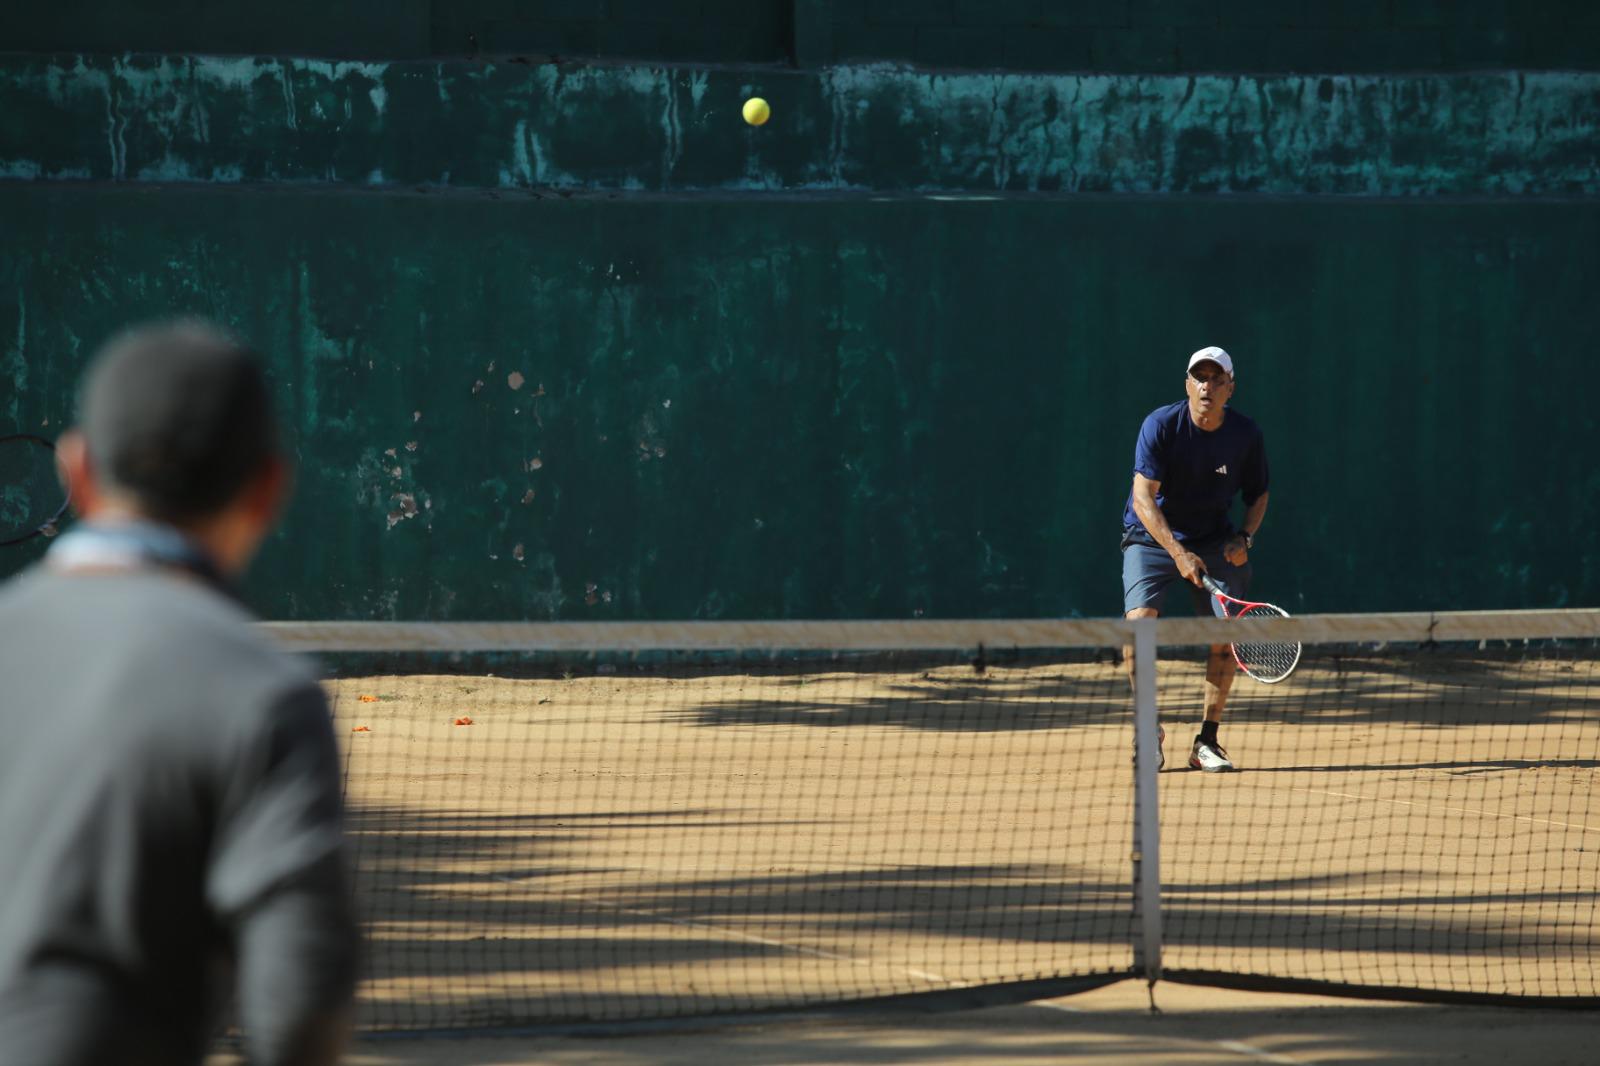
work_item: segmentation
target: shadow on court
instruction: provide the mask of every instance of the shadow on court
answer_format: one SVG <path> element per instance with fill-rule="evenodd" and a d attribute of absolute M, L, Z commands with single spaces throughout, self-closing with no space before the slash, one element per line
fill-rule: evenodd
<path fill-rule="evenodd" d="M 685 1024 L 670 1030 L 601 1038 L 521 1035 L 495 1038 L 359 1040 L 345 1060 L 351 1066 L 744 1066 L 988 1066 L 1000 1063 L 1049 1063 L 1053 1066 L 1131 1066 L 1170 1061 L 1212 1066 L 1241 1066 L 1252 1062 L 1405 1064 L 1447 1061 L 1468 1066 L 1534 1061 L 1555 1066 L 1589 1064 L 1600 1012 L 1546 1012 L 1506 1009 L 1424 1007 L 1158 984 L 1154 994 L 1162 1012 L 1151 1014 L 1144 982 L 1126 981 L 1062 1001 L 931 1014 L 895 1012 L 851 1018 L 804 1016 L 758 1024 Z M 240 1066 L 236 1055 L 217 1055 L 207 1066 Z"/>
<path fill-rule="evenodd" d="M 623 861 L 613 868 L 592 861 L 597 853 L 624 856 L 652 847 L 665 822 L 664 811 L 483 817 L 358 808 L 352 811 L 362 912 L 370 930 L 368 980 L 383 991 L 369 1002 L 365 1024 L 421 1028 L 725 1014 L 868 996 L 947 989 L 967 979 L 999 981 L 1032 978 L 1082 944 L 1102 972 L 1131 965 L 1131 921 L 1125 887 L 1069 866 L 928 863 L 754 876 L 695 876 L 684 868 L 651 876 Z M 675 832 L 707 833 L 710 848 L 718 832 L 811 833 L 807 827 L 730 819 L 727 812 L 672 811 Z M 714 849 L 702 864 L 716 867 Z"/>
<path fill-rule="evenodd" d="M 745 823 L 712 810 L 484 817 L 357 809 L 352 825 L 361 843 L 360 888 L 364 915 L 373 931 L 367 975 L 380 994 L 367 996 L 363 1023 L 388 1028 L 430 1029 L 600 1022 L 778 1010 L 866 996 L 946 990 L 965 982 L 998 982 L 1059 974 L 1130 971 L 1133 922 L 1126 883 L 1067 866 L 920 864 L 746 876 L 696 876 L 687 868 L 653 877 L 592 861 L 595 853 L 630 854 L 629 836 L 645 849 L 669 822 L 714 834 Z M 1250 973 L 1262 957 L 1298 951 L 1300 963 L 1265 972 L 1341 979 L 1344 954 L 1394 953 L 1406 957 L 1400 982 L 1454 988 L 1471 960 L 1554 952 L 1576 964 L 1600 951 L 1594 932 L 1567 931 L 1555 940 L 1541 923 L 1515 917 L 1586 905 L 1587 887 L 1507 893 L 1438 893 L 1418 908 L 1416 870 L 1397 869 L 1300 877 L 1171 883 L 1163 887 L 1169 952 L 1202 951 L 1210 966 Z M 763 821 L 758 831 L 781 834 L 791 828 Z"/>
<path fill-rule="evenodd" d="M 1546 769 L 1600 770 L 1600 759 L 1507 759 L 1490 757 L 1478 763 L 1459 760 L 1428 762 L 1368 762 L 1346 763 L 1327 762 L 1293 766 L 1250 767 L 1244 771 L 1251 774 L 1296 773 L 1309 770 L 1344 773 L 1352 772 L 1437 770 L 1461 776 L 1471 776 L 1523 770 Z"/>
<path fill-rule="evenodd" d="M 999 668 L 966 678 L 897 675 L 885 682 L 862 686 L 859 692 L 841 692 L 833 697 L 807 696 L 805 681 L 792 679 L 757 698 L 708 701 L 666 713 L 687 724 L 713 726 L 885 727 L 960 733 L 1051 730 L 1124 723 L 1131 729 L 1132 707 L 1127 681 L 1120 673 L 1104 667 L 1093 679 L 1064 675 L 1014 680 Z"/>
<path fill-rule="evenodd" d="M 1228 722 L 1341 723 L 1534 726 L 1600 720 L 1600 649 L 1503 650 L 1398 648 L 1371 651 L 1335 650 L 1308 648 L 1297 673 L 1282 685 L 1262 686 L 1240 675 L 1233 685 Z M 880 671 L 874 681 L 847 688 L 835 684 L 829 697 L 807 695 L 818 683 L 805 673 L 774 671 L 759 697 L 710 700 L 665 712 L 691 723 L 708 726 L 895 727 L 941 731 L 1047 730 L 1131 720 L 1131 695 L 1120 665 L 1110 658 L 1070 660 L 1051 668 L 996 659 L 981 673 Z M 1203 660 L 1190 648 L 1162 661 L 1158 675 L 1158 697 L 1163 717 L 1198 720 L 1203 700 Z"/>

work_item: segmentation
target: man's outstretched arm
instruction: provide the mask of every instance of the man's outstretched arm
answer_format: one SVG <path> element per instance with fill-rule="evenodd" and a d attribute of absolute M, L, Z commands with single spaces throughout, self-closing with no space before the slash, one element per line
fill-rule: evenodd
<path fill-rule="evenodd" d="M 1157 495 L 1161 483 L 1136 472 L 1133 477 L 1132 499 L 1135 512 L 1146 529 L 1161 547 L 1165 549 L 1174 560 L 1182 576 L 1192 583 L 1199 585 L 1199 576 L 1204 573 L 1204 564 L 1198 556 L 1184 548 L 1175 535 L 1157 503 Z"/>

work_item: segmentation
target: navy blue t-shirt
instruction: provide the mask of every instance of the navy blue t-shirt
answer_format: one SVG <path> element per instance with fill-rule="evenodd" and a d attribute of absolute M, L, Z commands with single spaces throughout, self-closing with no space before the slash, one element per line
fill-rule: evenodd
<path fill-rule="evenodd" d="M 1178 541 L 1193 546 L 1214 546 L 1235 530 L 1228 513 L 1235 495 L 1241 493 L 1247 507 L 1268 491 L 1268 466 L 1262 431 L 1252 419 L 1229 407 L 1222 424 L 1211 432 L 1195 426 L 1184 400 L 1154 410 L 1142 423 L 1135 450 L 1134 471 L 1161 484 L 1155 499 Z M 1123 513 L 1125 533 L 1138 543 L 1155 544 L 1134 510 L 1131 490 Z"/>

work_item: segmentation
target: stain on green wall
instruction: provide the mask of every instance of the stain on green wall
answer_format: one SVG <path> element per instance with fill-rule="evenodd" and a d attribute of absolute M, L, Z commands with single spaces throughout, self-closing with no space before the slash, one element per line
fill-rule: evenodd
<path fill-rule="evenodd" d="M 1087 192 L 1393 196 L 1593 196 L 1600 192 L 1600 73 L 1348 76 L 930 74 L 876 67 L 843 67 L 821 72 L 471 63 L 367 63 L 216 57 L 33 57 L 0 55 L 0 177 L 208 183 L 270 182 L 363 187 L 646 192 L 765 191 L 986 194 Z M 743 125 L 739 105 L 754 92 L 773 102 L 773 119 L 759 130 Z"/>
<path fill-rule="evenodd" d="M 1117 536 L 1137 423 L 1149 409 L 1179 397 L 1186 353 L 1218 342 L 1239 359 L 1238 406 L 1265 426 L 1274 467 L 1273 503 L 1257 551 L 1260 591 L 1300 612 L 1600 604 L 1600 476 L 1584 465 L 1600 427 L 1587 397 L 1600 336 L 1600 204 L 1118 197 L 985 201 L 720 198 L 549 199 L 14 181 L 0 189 L 0 363 L 11 386 L 0 402 L 0 428 L 56 431 L 70 415 L 72 383 L 92 348 L 128 319 L 182 310 L 210 314 L 250 336 L 268 353 L 300 466 L 300 495 L 251 579 L 250 597 L 274 618 L 472 618 L 816 617 L 1113 614 L 1119 606 Z M 0 556 L 8 572 L 30 556 Z"/>

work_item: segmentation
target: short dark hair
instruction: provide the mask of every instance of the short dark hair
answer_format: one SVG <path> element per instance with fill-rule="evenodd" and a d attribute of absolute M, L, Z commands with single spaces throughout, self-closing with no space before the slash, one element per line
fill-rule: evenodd
<path fill-rule="evenodd" d="M 129 495 L 142 512 L 159 521 L 182 522 L 214 514 L 230 503 L 277 452 L 277 439 L 268 383 L 257 354 L 216 327 L 200 320 L 187 319 L 137 326 L 113 338 L 98 353 L 85 376 L 80 397 L 80 425 L 96 476 L 109 487 Z"/>

